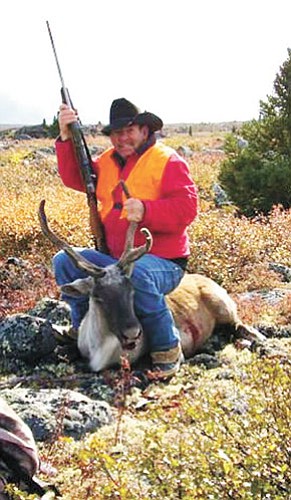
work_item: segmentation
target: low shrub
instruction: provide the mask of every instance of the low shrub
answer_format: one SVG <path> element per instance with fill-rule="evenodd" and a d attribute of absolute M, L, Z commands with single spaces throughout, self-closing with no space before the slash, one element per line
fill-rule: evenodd
<path fill-rule="evenodd" d="M 50 457 L 43 458 L 53 460 L 53 465 L 61 472 L 58 476 L 63 494 L 72 500 L 79 498 L 95 499 L 112 498 L 131 500 L 162 498 L 173 500 L 180 498 L 187 500 L 200 499 L 234 498 L 244 500 L 259 498 L 279 500 L 287 497 L 290 490 L 289 443 L 290 383 L 290 363 L 282 364 L 272 359 L 261 359 L 242 366 L 231 381 L 223 379 L 223 369 L 213 370 L 202 377 L 197 368 L 186 366 L 183 370 L 183 384 L 173 385 L 172 392 L 163 391 L 156 400 L 152 395 L 151 404 L 141 413 L 135 412 L 135 418 L 124 419 L 118 436 L 113 428 L 103 430 L 92 435 L 81 444 L 68 439 L 61 439 L 52 446 Z"/>

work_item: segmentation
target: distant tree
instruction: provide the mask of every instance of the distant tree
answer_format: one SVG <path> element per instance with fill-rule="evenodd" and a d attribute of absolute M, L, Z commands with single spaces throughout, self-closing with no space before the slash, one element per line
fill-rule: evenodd
<path fill-rule="evenodd" d="M 54 116 L 52 124 L 48 127 L 49 136 L 52 138 L 56 138 L 59 134 L 60 133 L 59 128 L 58 118 L 55 116 Z"/>
<path fill-rule="evenodd" d="M 258 120 L 253 120 L 243 125 L 240 131 L 240 136 L 246 140 L 246 147 L 241 148 L 239 139 L 236 134 L 231 134 L 227 137 L 225 147 L 227 158 L 222 166 L 219 178 L 220 183 L 229 196 L 244 214 L 253 215 L 258 212 L 268 213 L 273 205 L 281 204 L 286 208 L 291 207 L 291 49 L 288 49 L 288 57 L 279 70 L 274 81 L 273 87 L 274 91 L 272 95 L 268 96 L 266 101 L 260 101 L 260 114 Z"/>
<path fill-rule="evenodd" d="M 188 131 L 189 135 L 190 136 L 192 137 L 192 127 L 190 124 L 189 129 L 189 133 Z"/>

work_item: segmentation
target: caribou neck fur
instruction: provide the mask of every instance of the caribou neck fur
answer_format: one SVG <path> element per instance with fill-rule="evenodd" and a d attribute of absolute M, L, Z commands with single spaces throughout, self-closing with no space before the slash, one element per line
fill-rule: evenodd
<path fill-rule="evenodd" d="M 120 357 L 124 349 L 128 352 L 131 362 L 137 360 L 147 349 L 144 336 L 141 331 L 141 327 L 134 311 L 133 302 L 133 287 L 130 281 L 133 263 L 148 251 L 152 242 L 151 234 L 145 229 L 146 243 L 140 247 L 133 248 L 134 234 L 138 225 L 130 223 L 126 237 L 125 248 L 123 253 L 118 262 L 105 268 L 101 268 L 89 262 L 49 229 L 44 211 L 44 201 L 42 201 L 39 210 L 39 216 L 42 229 L 44 233 L 51 241 L 68 254 L 76 266 L 87 273 L 88 277 L 84 279 L 80 279 L 62 286 L 62 291 L 75 297 L 85 296 L 89 297 L 89 308 L 79 328 L 78 345 L 81 355 L 87 358 L 93 371 L 99 371 L 120 362 Z M 209 338 L 212 334 L 216 325 L 223 324 L 231 324 L 236 335 L 241 335 L 251 341 L 263 342 L 265 338 L 259 331 L 242 323 L 238 317 L 236 304 L 222 287 L 209 278 L 196 274 L 186 274 L 177 289 L 167 296 L 167 302 L 173 314 L 175 322 L 180 331 L 182 349 L 186 357 L 191 357 Z"/>
<path fill-rule="evenodd" d="M 114 264 L 106 267 L 106 272 L 102 276 L 85 278 L 76 280 L 61 287 L 62 291 L 66 294 L 74 297 L 89 296 L 89 308 L 79 328 L 78 337 L 78 348 L 82 356 L 88 359 L 92 370 L 99 371 L 105 368 L 119 363 L 123 350 L 127 351 L 130 361 L 133 362 L 141 356 L 146 350 L 141 326 L 134 312 L 133 305 L 133 288 L 128 276 L 123 273 L 121 269 Z"/>
<path fill-rule="evenodd" d="M 134 237 L 138 223 L 130 222 L 126 236 L 124 250 L 120 258 L 116 263 L 103 268 L 91 263 L 51 231 L 48 225 L 44 209 L 45 202 L 43 199 L 39 208 L 39 219 L 43 233 L 59 248 L 65 251 L 77 267 L 88 274 L 88 278 L 76 280 L 61 287 L 63 292 L 74 297 L 89 296 L 89 309 L 80 326 L 78 336 L 78 345 L 81 355 L 89 359 L 91 368 L 96 372 L 119 361 L 122 350 L 126 349 L 130 354 L 130 358 L 133 360 L 140 356 L 144 349 L 144 341 L 140 341 L 142 331 L 141 326 L 134 312 L 133 299 L 134 290 L 130 280 L 134 262 L 151 249 L 152 241 L 152 236 L 146 228 L 141 229 L 145 237 L 145 244 L 133 249 Z"/>

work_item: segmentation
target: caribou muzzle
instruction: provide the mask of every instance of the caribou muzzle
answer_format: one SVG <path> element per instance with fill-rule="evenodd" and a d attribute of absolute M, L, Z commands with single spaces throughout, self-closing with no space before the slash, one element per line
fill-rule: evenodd
<path fill-rule="evenodd" d="M 122 332 L 120 342 L 123 350 L 127 350 L 129 351 L 135 349 L 136 345 L 140 338 L 142 333 L 142 331 L 141 327 L 137 328 L 136 327 L 132 327 L 127 329 L 126 332 Z"/>
<path fill-rule="evenodd" d="M 124 251 L 117 262 L 106 267 L 100 267 L 88 260 L 53 232 L 49 227 L 44 209 L 46 200 L 42 200 L 39 207 L 39 219 L 42 231 L 46 237 L 60 249 L 66 252 L 76 267 L 87 274 L 91 279 L 85 278 L 66 285 L 66 294 L 70 285 L 72 296 L 77 297 L 85 295 L 90 297 L 89 310 L 87 314 L 90 319 L 86 324 L 90 325 L 89 329 L 94 338 L 97 329 L 91 326 L 96 324 L 96 311 L 102 315 L 102 323 L 104 330 L 116 336 L 124 350 L 133 350 L 137 345 L 142 333 L 142 329 L 133 311 L 133 294 L 128 293 L 129 281 L 133 268 L 134 262 L 150 250 L 152 243 L 152 236 L 148 229 L 144 228 L 140 229 L 145 238 L 145 244 L 134 248 L 134 238 L 138 225 L 135 221 L 129 223 L 125 239 Z M 84 357 L 88 356 L 87 352 L 91 349 L 91 344 L 95 344 L 95 338 L 89 340 L 88 344 L 84 350 Z M 93 303 L 98 304 L 98 307 L 93 307 Z M 96 333 L 100 336 L 98 329 Z M 111 306 L 115 303 L 116 307 Z"/>

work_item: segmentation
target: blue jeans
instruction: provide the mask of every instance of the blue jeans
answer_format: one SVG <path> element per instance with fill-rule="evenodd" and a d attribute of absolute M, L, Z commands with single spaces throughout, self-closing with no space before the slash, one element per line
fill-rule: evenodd
<path fill-rule="evenodd" d="M 179 339 L 179 333 L 174 323 L 173 317 L 163 297 L 177 287 L 183 276 L 184 272 L 178 265 L 171 261 L 147 253 L 135 262 L 131 279 L 134 289 L 134 305 L 136 313 L 148 341 L 151 352 L 168 350 L 178 345 Z M 62 285 L 87 276 L 87 274 L 76 267 L 64 251 L 59 251 L 52 260 L 57 284 Z M 73 327 L 78 328 L 88 309 L 89 301 L 87 297 L 75 298 L 63 294 L 62 298 L 70 305 L 72 322 Z M 74 248 L 88 260 L 101 267 L 114 263 L 117 260 L 93 249 Z"/>

